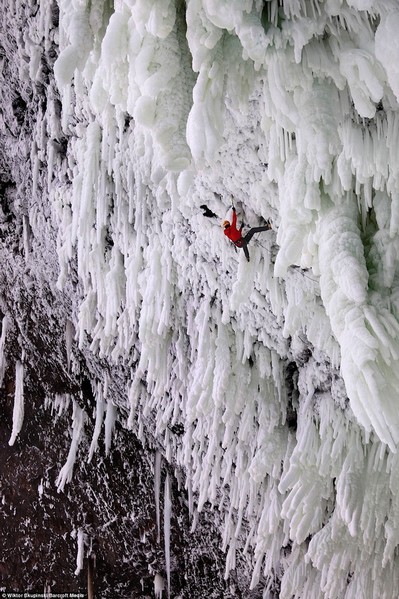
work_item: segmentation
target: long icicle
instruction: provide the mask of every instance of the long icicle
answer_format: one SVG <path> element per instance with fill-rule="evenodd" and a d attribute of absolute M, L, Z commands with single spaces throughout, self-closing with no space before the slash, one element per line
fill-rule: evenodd
<path fill-rule="evenodd" d="M 22 427 L 24 416 L 24 405 L 23 382 L 23 377 L 24 369 L 22 361 L 17 361 L 16 365 L 15 378 L 15 394 L 14 399 L 13 420 L 11 438 L 10 436 L 9 445 L 11 446 L 13 445 Z"/>
<path fill-rule="evenodd" d="M 155 503 L 156 511 L 157 533 L 157 543 L 160 543 L 160 496 L 161 474 L 161 454 L 158 450 L 155 455 L 155 462 L 154 481 L 154 485 Z"/>
<path fill-rule="evenodd" d="M 164 499 L 164 535 L 165 557 L 166 572 L 167 576 L 168 599 L 170 599 L 170 537 L 171 515 L 171 508 L 170 483 L 169 474 L 167 474 L 165 482 Z"/>

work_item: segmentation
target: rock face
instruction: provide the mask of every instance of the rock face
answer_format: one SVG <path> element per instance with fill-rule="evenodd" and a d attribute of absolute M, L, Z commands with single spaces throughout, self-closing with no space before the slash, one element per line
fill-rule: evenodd
<path fill-rule="evenodd" d="M 94 585 L 96 597 L 154 597 L 154 577 L 158 572 L 166 581 L 163 536 L 163 523 L 161 519 L 161 542 L 157 541 L 157 531 L 152 452 L 144 450 L 131 433 L 118 429 L 116 445 L 107 459 L 100 458 L 89 464 L 76 464 L 72 481 L 64 493 L 57 493 L 54 480 L 69 450 L 68 423 L 65 416 L 58 418 L 43 407 L 44 399 L 39 382 L 27 385 L 27 406 L 24 431 L 16 445 L 10 448 L 6 441 L 10 433 L 9 427 L 3 422 L 1 430 L 3 463 L 2 470 L 1 542 L 2 546 L 2 588 L 13 591 L 43 592 L 44 588 L 55 593 L 82 592 L 86 597 L 89 555 L 94 561 Z M 219 546 L 217 529 L 210 516 L 204 515 L 197 531 L 191 535 L 187 502 L 174 481 L 172 485 L 171 556 L 171 588 L 183 597 L 226 597 L 257 596 L 250 593 L 246 595 L 246 581 L 233 578 L 228 583 L 223 581 L 223 555 Z M 79 530 L 84 534 L 84 556 L 80 572 L 77 563 Z M 4 413 L 9 423 L 12 411 L 7 405 Z M 162 480 L 161 511 L 163 499 L 163 484 Z M 82 452 L 88 449 L 83 442 Z M 162 479 L 166 472 L 162 466 Z"/>

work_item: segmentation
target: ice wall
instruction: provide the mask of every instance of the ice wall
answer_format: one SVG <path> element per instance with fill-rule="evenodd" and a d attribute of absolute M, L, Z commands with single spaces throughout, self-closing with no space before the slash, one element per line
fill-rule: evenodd
<path fill-rule="evenodd" d="M 195 512 L 208 502 L 224 514 L 224 547 L 227 553 L 226 576 L 235 565 L 237 552 L 246 555 L 253 572 L 253 588 L 263 579 L 265 599 L 281 583 L 280 598 L 392 597 L 399 595 L 397 554 L 399 521 L 396 447 L 399 440 L 397 406 L 399 344 L 398 292 L 399 162 L 397 156 L 398 106 L 396 29 L 399 15 L 395 1 L 334 0 L 158 1 L 73 2 L 60 0 L 60 54 L 54 69 L 62 100 L 62 129 L 68 140 L 71 187 L 49 189 L 58 218 L 59 288 L 63 289 L 75 262 L 83 292 L 75 323 L 78 345 L 130 372 L 125 405 L 118 405 L 118 418 L 145 439 L 145 427 L 152 427 L 166 458 L 183 472 Z M 222 218 L 233 197 L 244 223 L 255 226 L 270 218 L 274 228 L 250 244 L 251 262 L 229 245 L 217 223 L 203 216 L 199 206 L 205 203 Z"/>

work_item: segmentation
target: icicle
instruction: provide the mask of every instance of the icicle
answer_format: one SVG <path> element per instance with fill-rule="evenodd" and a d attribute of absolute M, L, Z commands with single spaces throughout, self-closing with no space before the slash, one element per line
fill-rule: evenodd
<path fill-rule="evenodd" d="M 73 431 L 71 444 L 66 463 L 64 465 L 61 469 L 56 481 L 57 491 L 60 492 L 64 490 L 64 486 L 71 481 L 73 473 L 73 469 L 76 458 L 78 446 L 82 435 L 85 419 L 85 413 L 75 401 L 73 407 L 73 420 L 72 427 Z"/>
<path fill-rule="evenodd" d="M 112 439 L 112 434 L 114 429 L 117 411 L 116 406 L 112 402 L 108 400 L 106 409 L 105 426 L 105 446 L 106 456 L 108 456 L 111 447 Z"/>
<path fill-rule="evenodd" d="M 230 544 L 228 552 L 226 558 L 226 564 L 224 578 L 226 580 L 228 579 L 230 571 L 235 569 L 236 563 L 236 539 L 232 538 L 231 540 L 230 538 Z"/>
<path fill-rule="evenodd" d="M 23 374 L 24 370 L 22 362 L 18 361 L 16 364 L 15 379 L 15 394 L 14 399 L 13 420 L 11 438 L 10 436 L 9 445 L 11 446 L 13 445 L 22 427 L 24 416 L 24 406 L 23 383 Z"/>
<path fill-rule="evenodd" d="M 127 425 L 129 429 L 133 429 L 137 406 L 140 398 L 140 390 L 141 382 L 139 377 L 136 377 L 130 385 L 128 392 L 128 399 L 130 407 L 130 410 Z"/>
<path fill-rule="evenodd" d="M 155 599 L 162 599 L 162 595 L 165 588 L 165 582 L 161 575 L 157 573 L 154 578 L 154 587 Z"/>
<path fill-rule="evenodd" d="M 91 462 L 93 455 L 97 449 L 98 445 L 98 440 L 101 430 L 102 423 L 104 415 L 104 401 L 102 389 L 101 384 L 98 384 L 97 388 L 96 403 L 96 415 L 95 426 L 91 443 L 89 451 L 88 462 L 89 463 Z"/>
<path fill-rule="evenodd" d="M 161 455 L 158 450 L 155 455 L 154 481 L 155 502 L 156 510 L 157 534 L 157 543 L 161 542 L 160 541 L 160 497 L 161 475 Z"/>
<path fill-rule="evenodd" d="M 75 571 L 75 575 L 78 575 L 83 568 L 84 550 L 84 531 L 80 528 L 78 529 L 77 540 L 77 544 L 78 548 L 76 561 L 77 567 Z"/>
<path fill-rule="evenodd" d="M 7 315 L 5 315 L 2 320 L 2 327 L 0 341 L 0 388 L 3 382 L 6 364 L 4 352 L 6 336 L 9 329 L 10 323 L 9 319 Z"/>
<path fill-rule="evenodd" d="M 71 360 L 72 352 L 72 347 L 75 330 L 74 329 L 73 323 L 68 319 L 66 322 L 65 333 L 65 342 L 67 358 L 67 367 L 69 373 L 70 371 Z"/>
<path fill-rule="evenodd" d="M 187 479 L 187 483 L 186 483 L 188 495 L 188 501 L 189 513 L 191 517 L 193 517 L 194 509 L 194 500 L 192 486 L 191 481 L 188 477 Z"/>
<path fill-rule="evenodd" d="M 172 509 L 170 490 L 170 483 L 169 474 L 166 475 L 164 494 L 164 535 L 165 557 L 166 572 L 167 576 L 168 599 L 170 599 L 170 538 L 171 516 L 171 507 Z"/>
<path fill-rule="evenodd" d="M 68 410 L 70 402 L 72 398 L 70 394 L 56 394 L 54 398 L 46 397 L 44 405 L 46 409 L 50 408 L 52 416 L 55 412 L 57 417 L 60 417 Z"/>

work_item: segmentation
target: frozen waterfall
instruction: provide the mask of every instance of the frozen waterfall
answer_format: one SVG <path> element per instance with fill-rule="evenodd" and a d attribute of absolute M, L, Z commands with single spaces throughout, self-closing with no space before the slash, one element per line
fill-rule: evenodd
<path fill-rule="evenodd" d="M 62 293 L 71 293 L 71 273 L 76 274 L 73 311 L 68 317 L 65 371 L 78 372 L 77 350 L 125 373 L 125 398 L 112 396 L 112 371 L 92 383 L 96 421 L 86 466 L 95 468 L 104 417 L 106 454 L 111 454 L 116 422 L 146 443 L 149 429 L 158 443 L 155 479 L 158 536 L 160 532 L 161 457 L 169 469 L 165 476 L 164 525 L 167 571 L 163 572 L 170 597 L 174 597 L 169 473 L 174 472 L 188 495 L 194 528 L 205 505 L 221 514 L 226 579 L 244 558 L 254 589 L 265 599 L 390 599 L 399 596 L 399 173 L 399 7 L 394 0 L 59 0 L 58 56 L 53 68 L 62 108 L 48 111 L 38 124 L 30 156 L 37 176 L 46 161 L 51 222 L 56 235 L 57 276 L 52 283 Z M 251 262 L 227 240 L 220 225 L 233 200 L 245 229 L 272 222 L 272 230 L 256 235 L 249 244 Z M 60 492 L 67 489 L 89 417 L 74 397 L 71 450 L 56 482 Z M 24 217 L 23 252 L 28 263 L 50 260 L 32 240 L 40 237 L 43 224 L 37 205 L 32 203 Z M 12 443 L 23 425 L 22 375 L 28 356 L 16 365 L 18 375 Z M 27 68 L 31 78 L 41 79 L 34 34 L 24 36 L 31 58 Z M 4 316 L 0 347 L 0 371 L 10 323 Z M 48 31 L 49 19 L 43 0 L 40 4 L 43 31 Z M 206 204 L 221 219 L 204 217 L 200 206 Z M 66 161 L 61 160 L 57 142 L 67 140 Z"/>

